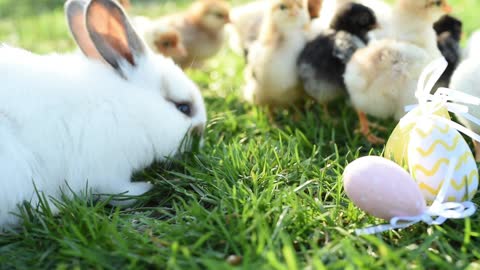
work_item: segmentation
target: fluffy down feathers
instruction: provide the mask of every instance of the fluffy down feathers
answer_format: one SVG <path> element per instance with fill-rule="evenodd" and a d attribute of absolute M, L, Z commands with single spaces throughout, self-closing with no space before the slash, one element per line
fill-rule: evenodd
<path fill-rule="evenodd" d="M 365 46 L 368 31 L 377 26 L 377 20 L 372 10 L 365 6 L 353 3 L 347 3 L 338 12 L 332 22 L 331 26 L 332 30 L 325 31 L 320 34 L 313 40 L 307 43 L 298 60 L 298 72 L 306 92 L 318 102 L 323 103 L 329 102 L 345 92 L 345 86 L 343 77 L 345 70 L 347 64 L 356 50 Z"/>
<path fill-rule="evenodd" d="M 468 41 L 467 46 L 465 49 L 463 57 L 464 59 L 476 57 L 478 60 L 480 57 L 480 31 L 477 31 L 473 33 Z"/>
<path fill-rule="evenodd" d="M 322 103 L 326 103 L 336 98 L 344 93 L 345 86 L 343 79 L 346 64 L 357 49 L 366 45 L 357 37 L 343 31 L 337 32 L 332 30 L 319 36 L 314 40 L 307 44 L 299 57 L 298 68 L 298 73 L 303 84 L 305 91 L 318 102 Z"/>
<path fill-rule="evenodd" d="M 414 94 L 415 93 L 417 80 L 423 69 L 432 59 L 430 55 L 423 49 L 414 45 L 406 43 L 387 40 L 372 42 L 367 48 L 359 49 L 354 55 L 351 62 L 347 66 L 345 74 L 345 82 L 354 107 L 371 115 L 381 118 L 387 118 L 392 116 L 398 120 L 405 114 L 404 106 L 417 103 Z"/>
<path fill-rule="evenodd" d="M 191 67 L 198 67 L 202 65 L 204 61 L 213 56 L 221 49 L 224 41 L 224 25 L 230 21 L 229 12 L 229 6 L 224 0 L 198 0 L 192 4 L 189 10 L 183 13 L 171 15 L 157 20 L 170 26 L 177 30 L 180 34 L 187 53 L 185 56 L 177 56 L 173 57 L 175 62 L 184 68 Z"/>
<path fill-rule="evenodd" d="M 247 69 L 245 70 L 247 83 L 244 94 L 246 100 L 261 105 L 273 105 L 286 106 L 294 103 L 303 96 L 302 89 L 297 76 L 296 63 L 298 57 L 305 44 L 307 38 L 301 36 L 295 37 L 289 37 L 278 47 L 273 50 L 267 47 L 264 47 L 258 43 L 254 43 L 250 51 Z"/>
<path fill-rule="evenodd" d="M 451 79 L 450 88 L 476 97 L 480 97 L 480 58 L 476 57 L 472 57 L 467 59 L 460 64 L 454 73 Z M 457 115 L 458 119 L 467 127 L 477 133 L 480 133 L 480 126 L 477 125 L 471 122 L 460 115 Z M 469 108 L 469 113 L 480 119 L 480 107 L 471 105 Z"/>
<path fill-rule="evenodd" d="M 335 15 L 342 6 L 348 3 L 352 2 L 364 5 L 370 8 L 374 11 L 380 26 L 379 30 L 373 31 L 376 39 L 384 38 L 384 37 L 388 36 L 391 31 L 391 23 L 392 7 L 384 1 L 380 0 L 353 0 L 355 1 L 347 0 L 324 0 L 322 6 L 319 17 L 312 21 L 312 25 L 311 30 L 313 37 L 319 33 L 323 30 L 328 29 Z"/>
<path fill-rule="evenodd" d="M 245 76 L 247 83 L 244 89 L 244 95 L 246 100 L 260 105 L 279 106 L 293 105 L 299 98 L 303 96 L 303 90 L 298 79 L 296 65 L 299 54 L 304 47 L 307 41 L 306 34 L 304 30 L 308 22 L 308 14 L 306 8 L 300 0 L 279 0 L 274 2 L 273 1 L 267 16 L 264 19 L 262 25 L 262 31 L 258 40 L 252 45 L 248 58 L 248 63 L 245 72 Z"/>

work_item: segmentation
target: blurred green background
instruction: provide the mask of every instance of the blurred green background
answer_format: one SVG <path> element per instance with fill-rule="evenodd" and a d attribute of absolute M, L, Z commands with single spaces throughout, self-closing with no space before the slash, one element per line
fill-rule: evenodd
<path fill-rule="evenodd" d="M 64 21 L 63 8 L 64 0 L 0 0 L 0 42 L 23 47 L 36 52 L 64 51 L 73 48 L 73 44 L 70 38 Z M 131 13 L 135 15 L 143 15 L 151 17 L 161 16 L 163 14 L 180 10 L 193 1 L 185 0 L 131 0 L 133 7 Z M 448 0 L 454 9 L 454 15 L 461 18 L 464 22 L 465 38 L 474 30 L 480 28 L 480 20 L 478 15 L 480 11 L 480 0 Z M 243 0 L 229 1 L 233 6 L 248 1 Z"/>

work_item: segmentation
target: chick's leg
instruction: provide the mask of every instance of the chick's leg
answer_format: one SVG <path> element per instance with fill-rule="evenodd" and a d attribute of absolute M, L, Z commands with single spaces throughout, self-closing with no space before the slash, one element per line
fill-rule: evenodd
<path fill-rule="evenodd" d="M 322 103 L 321 105 L 322 107 L 323 113 L 326 118 L 330 118 L 331 116 L 328 108 L 328 104 L 326 103 Z"/>
<path fill-rule="evenodd" d="M 385 143 L 385 140 L 381 138 L 377 137 L 370 133 L 370 129 L 369 124 L 367 117 L 365 113 L 357 110 L 357 113 L 359 118 L 360 128 L 359 132 L 366 137 L 367 140 L 372 144 L 381 144 Z"/>

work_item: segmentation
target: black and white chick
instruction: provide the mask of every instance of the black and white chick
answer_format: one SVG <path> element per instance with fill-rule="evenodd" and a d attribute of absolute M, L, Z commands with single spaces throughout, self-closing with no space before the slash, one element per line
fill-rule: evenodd
<path fill-rule="evenodd" d="M 373 10 L 361 4 L 353 3 L 345 3 L 337 12 L 331 23 L 330 29 L 324 31 L 306 45 L 299 57 L 297 63 L 298 73 L 307 94 L 324 106 L 328 103 L 346 93 L 345 85 L 343 77 L 346 68 L 346 64 L 350 59 L 355 51 L 359 48 L 365 47 L 368 41 L 367 35 L 369 31 L 377 28 L 377 20 Z"/>
<path fill-rule="evenodd" d="M 448 87 L 452 75 L 459 64 L 461 60 L 461 53 L 460 42 L 462 34 L 462 22 L 456 18 L 449 15 L 444 15 L 435 23 L 433 27 L 437 35 L 437 45 L 444 58 L 448 61 L 448 66 L 446 70 L 440 79 L 437 83 L 435 89 L 439 87 Z"/>

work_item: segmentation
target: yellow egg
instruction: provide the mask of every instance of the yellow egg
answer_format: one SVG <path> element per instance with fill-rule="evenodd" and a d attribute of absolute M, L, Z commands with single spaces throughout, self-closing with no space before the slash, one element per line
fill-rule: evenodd
<path fill-rule="evenodd" d="M 415 127 L 416 123 L 415 121 L 401 121 L 400 122 L 393 131 L 387 142 L 385 150 L 384 157 L 392 160 L 401 166 L 405 168 L 408 164 L 408 155 L 407 150 L 412 130 Z M 434 111 L 435 115 L 450 119 L 448 111 L 445 107 L 432 103 L 428 103 L 421 107 L 417 107 L 405 115 L 403 119 L 411 119 L 415 120 L 420 118 L 420 116 L 424 115 L 426 110 Z"/>
<path fill-rule="evenodd" d="M 479 176 L 477 166 L 471 150 L 465 140 L 457 130 L 446 124 L 427 117 L 418 118 L 410 132 L 407 152 L 408 166 L 410 173 L 417 182 L 425 198 L 428 202 L 432 202 L 436 197 L 445 180 L 450 184 L 446 199 L 452 202 L 461 202 L 472 199 L 477 190 Z M 447 173 L 450 163 L 454 159 L 456 160 L 455 169 L 453 174 L 453 178 L 447 179 Z"/>

